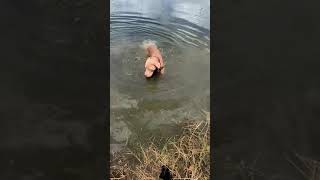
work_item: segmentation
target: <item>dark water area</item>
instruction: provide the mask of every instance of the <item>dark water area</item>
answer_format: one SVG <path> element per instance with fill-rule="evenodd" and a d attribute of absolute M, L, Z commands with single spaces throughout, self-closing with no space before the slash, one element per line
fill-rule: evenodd
<path fill-rule="evenodd" d="M 74 1 L 40 1 L 36 0 L 28 1 L 5 1 L 0 2 L 1 35 L 0 98 L 0 160 L 0 179 L 55 179 L 102 179 L 105 171 L 106 132 L 105 127 L 108 75 L 108 66 L 105 45 L 105 4 L 86 0 Z"/>
<path fill-rule="evenodd" d="M 311 2 L 277 1 L 252 2 L 240 0 L 241 1 L 219 1 L 216 8 L 216 35 L 214 39 L 214 94 L 215 102 L 213 102 L 216 127 L 215 134 L 214 151 L 216 178 L 221 179 L 263 179 L 296 180 L 304 178 L 296 168 L 288 162 L 287 157 L 296 162 L 293 153 L 297 153 L 303 156 L 316 160 L 320 159 L 319 129 L 320 125 L 319 116 L 320 101 L 319 87 L 319 30 L 318 15 L 315 1 Z"/>

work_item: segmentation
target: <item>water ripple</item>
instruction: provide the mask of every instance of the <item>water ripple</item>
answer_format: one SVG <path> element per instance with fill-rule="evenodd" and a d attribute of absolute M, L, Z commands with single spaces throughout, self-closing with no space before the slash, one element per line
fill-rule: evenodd
<path fill-rule="evenodd" d="M 150 99 L 178 98 L 190 96 L 200 93 L 204 89 L 209 88 L 209 68 L 210 62 L 208 48 L 209 50 L 210 39 L 208 38 L 209 30 L 198 26 L 185 20 L 173 17 L 165 20 L 146 17 L 138 13 L 119 12 L 111 14 L 110 34 L 111 78 L 111 85 L 123 93 L 131 95 L 135 98 Z M 143 74 L 144 70 L 145 53 L 140 47 L 141 43 L 148 39 L 156 41 L 162 52 L 167 66 L 166 70 L 167 72 L 160 81 L 146 81 Z"/>
<path fill-rule="evenodd" d="M 137 13 L 118 12 L 111 14 L 111 22 L 110 26 L 111 32 L 111 42 L 118 41 L 120 36 L 124 39 L 132 41 L 141 39 L 135 37 L 143 37 L 155 40 L 159 42 L 166 42 L 172 44 L 176 44 L 180 46 L 184 46 L 209 47 L 209 39 L 205 38 L 209 33 L 209 30 L 197 26 L 185 20 L 176 18 L 170 18 L 170 20 L 153 19 L 151 18 L 145 17 L 141 14 Z"/>

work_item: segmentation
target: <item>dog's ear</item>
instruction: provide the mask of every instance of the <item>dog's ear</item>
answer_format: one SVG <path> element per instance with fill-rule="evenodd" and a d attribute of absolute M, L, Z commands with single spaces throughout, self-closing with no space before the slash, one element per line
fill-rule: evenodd
<path fill-rule="evenodd" d="M 144 74 L 144 76 L 148 78 L 152 77 L 153 74 L 154 73 L 148 70 L 146 70 Z"/>
<path fill-rule="evenodd" d="M 149 57 L 146 62 L 146 68 L 148 66 L 149 67 L 153 66 L 152 69 L 155 67 L 156 68 L 160 69 L 161 68 L 161 64 L 154 58 L 151 58 Z"/>
<path fill-rule="evenodd" d="M 151 63 L 150 64 L 151 60 L 150 57 L 147 57 L 146 61 L 145 62 L 145 68 L 149 67 Z"/>
<path fill-rule="evenodd" d="M 155 66 L 159 69 L 161 68 L 161 64 L 158 62 L 154 64 L 156 65 Z"/>
<path fill-rule="evenodd" d="M 144 67 L 147 69 L 151 70 L 155 70 L 156 68 L 156 66 L 152 63 L 148 64 Z"/>

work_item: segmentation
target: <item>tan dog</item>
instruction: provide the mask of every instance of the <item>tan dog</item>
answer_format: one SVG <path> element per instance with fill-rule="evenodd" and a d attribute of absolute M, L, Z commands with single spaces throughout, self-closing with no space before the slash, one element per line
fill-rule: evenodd
<path fill-rule="evenodd" d="M 161 53 L 157 47 L 154 43 L 149 43 L 144 47 L 147 52 L 148 57 L 145 63 L 145 74 L 144 72 L 145 77 L 149 78 L 153 76 L 155 72 L 156 73 L 159 72 L 162 74 L 164 74 L 164 62 Z"/>

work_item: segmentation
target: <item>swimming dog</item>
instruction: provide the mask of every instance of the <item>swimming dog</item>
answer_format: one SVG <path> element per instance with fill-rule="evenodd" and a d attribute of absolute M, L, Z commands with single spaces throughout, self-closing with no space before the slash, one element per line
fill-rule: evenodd
<path fill-rule="evenodd" d="M 155 42 L 151 41 L 147 41 L 149 42 L 144 42 L 143 48 L 146 50 L 148 57 L 145 62 L 145 71 L 144 76 L 147 78 L 153 77 L 156 73 L 164 74 L 164 62 L 160 51 L 156 45 Z"/>

